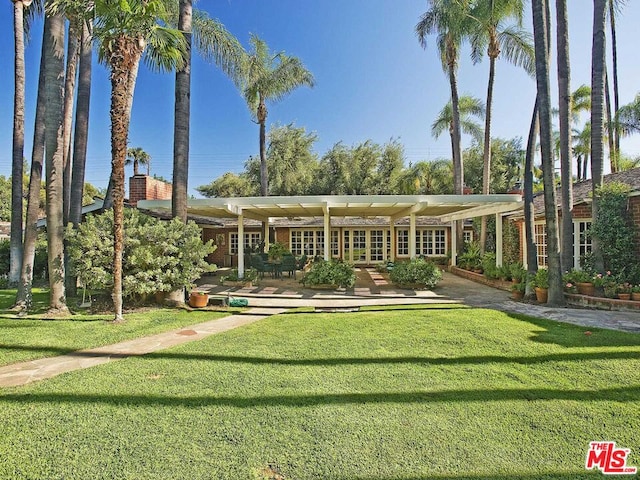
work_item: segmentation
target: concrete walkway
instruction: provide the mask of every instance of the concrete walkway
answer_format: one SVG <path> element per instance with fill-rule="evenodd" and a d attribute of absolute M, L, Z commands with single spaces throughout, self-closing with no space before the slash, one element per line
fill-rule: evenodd
<path fill-rule="evenodd" d="M 60 356 L 44 358 L 0 367 L 0 387 L 18 386 L 53 377 L 66 372 L 87 368 L 131 356 L 138 356 L 190 342 L 202 339 L 214 334 L 223 332 L 252 323 L 274 314 L 283 313 L 287 309 L 275 309 L 253 308 L 245 313 L 222 318 L 179 329 L 150 336 L 126 341 L 112 345 L 74 352 Z"/>

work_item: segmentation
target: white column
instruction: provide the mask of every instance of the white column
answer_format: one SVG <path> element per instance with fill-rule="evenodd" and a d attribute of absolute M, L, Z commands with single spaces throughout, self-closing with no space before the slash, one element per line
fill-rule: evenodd
<path fill-rule="evenodd" d="M 416 214 L 410 214 L 409 237 L 409 255 L 410 259 L 416 259 Z"/>
<path fill-rule="evenodd" d="M 238 277 L 243 279 L 244 275 L 245 266 L 244 263 L 244 234 L 243 215 L 241 212 L 238 216 Z"/>
<path fill-rule="evenodd" d="M 270 229 L 270 223 L 269 218 L 267 218 L 264 223 L 264 233 L 263 231 L 264 239 L 264 252 L 268 254 L 270 242 L 270 233 L 269 227 Z"/>
<path fill-rule="evenodd" d="M 456 267 L 457 263 L 457 238 L 456 221 L 452 221 L 450 230 L 451 234 L 451 265 Z"/>
<path fill-rule="evenodd" d="M 528 270 L 528 254 L 527 250 L 526 231 L 526 227 L 523 220 L 520 225 L 519 232 L 520 245 L 522 246 L 522 263 L 524 268 Z"/>
<path fill-rule="evenodd" d="M 394 220 L 390 218 L 390 228 L 389 232 L 390 238 L 390 242 L 391 250 L 389 256 L 387 260 L 390 261 L 395 261 L 396 243 L 395 229 L 394 224 Z"/>
<path fill-rule="evenodd" d="M 495 214 L 496 228 L 496 266 L 503 266 L 503 231 L 502 218 L 501 214 Z"/>
<path fill-rule="evenodd" d="M 324 210 L 324 260 L 329 261 L 331 258 L 331 254 L 330 245 L 331 241 L 330 222 L 330 214 L 328 206 L 325 206 L 323 210 Z"/>
<path fill-rule="evenodd" d="M 573 254 L 573 269 L 580 269 L 580 241 L 579 222 L 573 222 L 574 253 Z"/>

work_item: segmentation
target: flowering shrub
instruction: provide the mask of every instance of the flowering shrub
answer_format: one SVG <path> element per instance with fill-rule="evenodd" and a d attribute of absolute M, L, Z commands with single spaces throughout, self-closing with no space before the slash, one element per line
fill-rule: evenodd
<path fill-rule="evenodd" d="M 563 275 L 563 280 L 565 283 L 569 282 L 574 284 L 577 283 L 594 283 L 594 275 L 586 270 L 580 270 L 572 269 L 571 271 L 567 272 Z"/>
<path fill-rule="evenodd" d="M 564 286 L 564 291 L 567 293 L 577 293 L 577 287 L 574 283 L 568 282 L 566 282 Z"/>
<path fill-rule="evenodd" d="M 625 282 L 617 285 L 617 289 L 618 293 L 631 293 L 632 291 L 632 286 L 629 282 Z"/>

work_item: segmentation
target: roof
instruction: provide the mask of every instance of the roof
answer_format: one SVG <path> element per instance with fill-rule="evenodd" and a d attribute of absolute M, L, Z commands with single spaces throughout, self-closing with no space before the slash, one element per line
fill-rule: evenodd
<path fill-rule="evenodd" d="M 604 183 L 618 182 L 629 185 L 633 191 L 640 191 L 640 167 L 629 170 L 613 173 L 604 176 Z M 577 205 L 591 202 L 592 184 L 592 179 L 581 181 L 573 184 L 573 204 Z M 536 215 L 540 215 L 544 213 L 544 196 L 542 191 L 534 196 L 534 210 Z M 558 205 L 558 209 L 561 210 L 560 200 L 561 198 L 561 190 L 559 186 L 556 191 L 556 201 Z"/>
<path fill-rule="evenodd" d="M 238 219 L 240 214 L 246 219 L 261 221 L 280 218 L 286 219 L 323 217 L 326 211 L 332 218 L 339 217 L 360 217 L 366 220 L 372 217 L 385 217 L 395 221 L 413 215 L 420 217 L 430 217 L 446 222 L 486 215 L 515 211 L 522 207 L 521 195 L 515 194 L 496 194 L 494 195 L 372 195 L 253 197 L 194 199 L 188 200 L 188 214 L 220 219 Z M 171 200 L 140 200 L 138 207 L 155 212 L 171 211 Z"/>

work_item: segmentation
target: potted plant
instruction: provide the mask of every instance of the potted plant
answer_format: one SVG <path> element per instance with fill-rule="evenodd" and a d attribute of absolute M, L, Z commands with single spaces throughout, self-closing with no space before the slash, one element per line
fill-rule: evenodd
<path fill-rule="evenodd" d="M 279 242 L 274 243 L 269 245 L 269 249 L 268 254 L 269 260 L 276 262 L 281 261 L 284 255 L 289 252 L 287 248 L 283 244 Z"/>
<path fill-rule="evenodd" d="M 536 294 L 536 298 L 539 303 L 546 303 L 548 298 L 548 289 L 549 285 L 548 278 L 548 270 L 544 268 L 539 268 L 534 277 L 532 281 Z"/>
<path fill-rule="evenodd" d="M 192 290 L 189 296 L 189 305 L 194 308 L 202 308 L 207 306 L 209 299 L 208 292 Z"/>
<path fill-rule="evenodd" d="M 515 300 L 521 300 L 523 299 L 526 288 L 526 283 L 521 282 L 519 283 L 515 283 L 511 285 L 512 298 Z"/>
<path fill-rule="evenodd" d="M 635 301 L 640 301 L 640 284 L 639 284 L 632 286 L 631 295 L 631 299 Z"/>
<path fill-rule="evenodd" d="M 565 284 L 572 283 L 576 287 L 579 294 L 593 296 L 595 295 L 595 286 L 593 281 L 594 277 L 591 273 L 585 270 L 580 270 L 572 269 L 570 272 L 566 273 L 563 277 Z"/>
<path fill-rule="evenodd" d="M 629 282 L 625 282 L 623 283 L 618 284 L 617 288 L 618 294 L 618 298 L 622 300 L 631 300 L 632 286 Z"/>
<path fill-rule="evenodd" d="M 256 282 L 258 277 L 258 273 L 256 269 L 252 268 L 245 269 L 243 278 L 239 277 L 237 268 L 233 268 L 229 275 L 223 276 L 221 278 L 221 283 L 226 286 L 245 287 L 252 287 L 254 282 Z"/>

